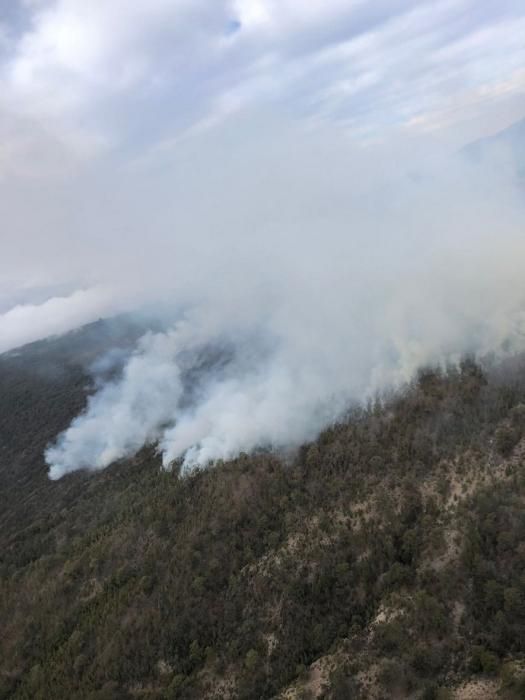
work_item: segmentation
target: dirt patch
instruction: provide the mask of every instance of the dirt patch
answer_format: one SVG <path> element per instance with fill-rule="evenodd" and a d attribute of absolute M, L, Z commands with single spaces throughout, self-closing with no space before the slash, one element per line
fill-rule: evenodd
<path fill-rule="evenodd" d="M 493 680 L 475 680 L 464 683 L 454 690 L 454 700 L 499 700 L 498 690 L 499 686 L 498 682 Z"/>

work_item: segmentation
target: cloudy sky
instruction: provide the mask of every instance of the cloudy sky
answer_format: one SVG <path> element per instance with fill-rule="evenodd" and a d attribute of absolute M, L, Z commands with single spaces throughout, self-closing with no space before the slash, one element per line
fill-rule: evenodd
<path fill-rule="evenodd" d="M 65 146 L 88 158 L 105 149 L 139 149 L 223 119 L 245 106 L 278 105 L 297 118 L 333 121 L 359 139 L 379 138 L 393 127 L 415 132 L 457 128 L 467 121 L 477 131 L 493 129 L 510 121 L 524 108 L 525 70 L 525 9 L 519 0 L 486 1 L 472 0 L 285 0 L 147 0 L 89 0 L 13 0 L 3 5 L 0 24 L 2 119 L 4 123 L 3 167 L 13 166 L 14 153 L 28 155 L 38 138 L 55 137 Z"/>
<path fill-rule="evenodd" d="M 525 8 L 521 0 L 212 0 L 8 0 L 0 8 L 0 316 L 0 350 L 111 311 L 116 292 L 107 285 L 116 279 L 123 248 L 134 251 L 125 264 L 137 276 L 147 274 L 136 263 L 136 256 L 149 258 L 147 238 L 170 243 L 169 255 L 184 261 L 195 246 L 188 222 L 206 191 L 229 202 L 230 212 L 223 221 L 223 228 L 238 228 L 255 213 L 235 198 L 245 185 L 251 143 L 260 131 L 265 144 L 286 142 L 289 131 L 324 132 L 322 151 L 337 152 L 341 146 L 326 142 L 326 133 L 337 133 L 341 144 L 357 150 L 402 143 L 403 152 L 460 148 L 465 143 L 502 129 L 525 116 Z M 275 160 L 266 169 L 266 185 L 277 178 L 282 165 Z M 294 152 L 300 166 L 315 162 L 316 146 L 307 154 Z M 216 164 L 225 161 L 238 152 L 244 165 L 228 162 L 226 176 Z M 252 201 L 261 182 L 252 182 L 242 199 Z M 344 166 L 335 158 L 331 164 L 343 179 Z M 149 266 L 158 268 L 166 254 L 158 254 Z M 308 183 L 306 193 L 320 183 Z M 251 155 L 260 164 L 260 153 Z"/>

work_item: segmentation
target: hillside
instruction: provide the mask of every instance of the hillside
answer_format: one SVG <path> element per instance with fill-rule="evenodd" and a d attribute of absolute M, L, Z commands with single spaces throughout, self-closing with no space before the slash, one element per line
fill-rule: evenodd
<path fill-rule="evenodd" d="M 352 412 L 292 457 L 260 451 L 185 477 L 161 471 L 153 448 L 96 474 L 74 473 L 54 483 L 47 479 L 42 450 L 84 405 L 89 387 L 88 364 L 109 345 L 125 345 L 139 330 L 127 328 L 109 338 L 87 330 L 0 357 L 0 697 L 21 699 L 206 698 L 334 698 L 525 698 L 525 356 L 499 362 L 464 360 L 459 367 L 424 370 L 405 391 Z"/>
<path fill-rule="evenodd" d="M 492 159 L 497 163 L 499 159 L 509 164 L 514 168 L 517 184 L 522 184 L 525 177 L 525 119 L 521 119 L 508 127 L 490 136 L 468 144 L 461 151 L 469 160 L 479 165 L 483 159 Z"/>

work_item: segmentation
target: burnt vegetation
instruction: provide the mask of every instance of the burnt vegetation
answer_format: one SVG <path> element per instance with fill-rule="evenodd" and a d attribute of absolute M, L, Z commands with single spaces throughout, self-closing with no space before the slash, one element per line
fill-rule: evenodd
<path fill-rule="evenodd" d="M 463 683 L 478 681 L 510 698 L 525 698 L 525 357 L 479 364 L 467 358 L 457 366 L 424 369 L 405 391 L 354 410 L 291 458 L 267 452 L 244 456 L 180 478 L 176 470 L 163 473 L 153 447 L 96 474 L 77 473 L 50 483 L 42 457 L 44 447 L 84 405 L 89 380 L 83 363 L 60 360 L 60 371 L 43 373 L 33 351 L 0 359 L 0 697 L 25 699 L 198 698 L 453 698 Z"/>

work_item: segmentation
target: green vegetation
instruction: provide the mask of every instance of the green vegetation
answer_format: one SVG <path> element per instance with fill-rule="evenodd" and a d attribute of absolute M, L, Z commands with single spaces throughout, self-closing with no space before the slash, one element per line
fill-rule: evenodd
<path fill-rule="evenodd" d="M 162 471 L 152 448 L 97 475 L 74 474 L 54 483 L 47 480 L 41 450 L 83 405 L 87 380 L 83 368 L 72 365 L 53 375 L 37 374 L 16 358 L 0 360 L 0 621 L 0 697 L 38 700 L 128 698 L 273 698 L 285 692 L 296 698 L 452 698 L 458 685 L 470 679 L 496 683 L 506 698 L 525 698 L 525 359 L 481 367 L 468 358 L 458 367 L 426 370 L 401 394 L 354 411 L 290 459 L 263 452 L 238 458 L 184 478 Z"/>

